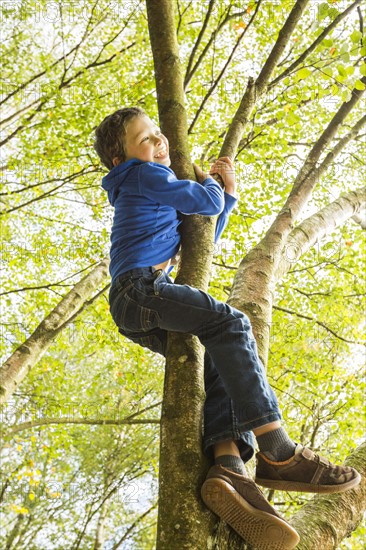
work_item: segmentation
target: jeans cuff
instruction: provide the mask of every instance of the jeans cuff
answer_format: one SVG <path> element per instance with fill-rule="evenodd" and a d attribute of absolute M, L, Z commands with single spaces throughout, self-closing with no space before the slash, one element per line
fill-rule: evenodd
<path fill-rule="evenodd" d="M 246 422 L 239 422 L 239 426 L 240 430 L 244 432 L 249 431 L 262 426 L 271 422 L 278 421 L 282 419 L 280 412 L 270 412 L 270 413 Z"/>
<path fill-rule="evenodd" d="M 253 456 L 255 448 L 254 445 L 254 437 L 251 432 L 247 432 L 241 433 L 238 431 L 228 430 L 219 433 L 208 437 L 203 437 L 203 452 L 209 459 L 213 460 L 214 458 L 213 448 L 214 444 L 223 441 L 230 439 L 234 440 L 237 442 L 240 454 L 243 461 L 246 462 Z"/>

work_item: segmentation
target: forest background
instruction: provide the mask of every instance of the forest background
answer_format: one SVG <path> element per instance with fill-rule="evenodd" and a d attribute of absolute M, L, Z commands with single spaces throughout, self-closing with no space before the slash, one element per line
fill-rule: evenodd
<path fill-rule="evenodd" d="M 208 291 L 225 302 L 228 298 L 251 317 L 270 381 L 279 397 L 290 436 L 337 461 L 365 462 L 364 431 L 364 286 L 365 136 L 362 98 L 366 81 L 364 10 L 360 1 L 232 1 L 228 0 L 156 2 L 88 0 L 81 2 L 27 1 L 1 2 L 2 45 L 1 205 L 2 209 L 1 352 L 4 364 L 1 373 L 2 418 L 1 475 L 1 547 L 8 549 L 144 549 L 163 548 L 164 529 L 181 538 L 177 548 L 195 548 L 193 540 L 202 535 L 207 548 L 239 548 L 242 543 L 223 525 L 218 525 L 193 494 L 194 515 L 177 502 L 168 503 L 160 493 L 160 526 L 157 530 L 159 453 L 167 453 L 167 439 L 159 443 L 162 400 L 167 404 L 163 418 L 171 446 L 179 454 L 185 446 L 184 431 L 189 425 L 169 414 L 170 401 L 181 395 L 186 422 L 194 422 L 203 399 L 200 384 L 190 389 L 188 378 L 164 381 L 165 360 L 129 342 L 117 332 L 108 312 L 108 266 L 109 236 L 113 212 L 100 185 L 104 171 L 93 150 L 93 130 L 106 115 L 123 106 L 140 105 L 158 122 L 171 141 L 174 166 L 181 175 L 193 159 L 205 168 L 224 151 L 235 157 L 240 198 L 221 241 L 212 247 L 212 225 L 194 216 L 188 223 L 180 278 Z M 365 505 L 365 481 L 347 500 L 312 498 L 304 494 L 266 493 L 280 512 L 300 526 L 305 548 L 362 549 L 366 529 L 360 522 Z M 266 239 L 269 229 L 283 219 L 294 182 L 309 184 L 299 214 L 280 243 L 271 234 L 276 268 L 257 289 L 246 280 L 252 266 L 268 275 L 260 259 L 271 257 Z M 191 347 L 194 360 L 179 362 L 181 347 L 176 348 L 176 364 L 192 378 L 199 381 L 201 358 L 195 342 L 181 342 Z M 189 442 L 194 468 L 195 481 L 206 468 L 196 441 Z M 164 50 L 174 47 L 178 43 L 181 67 Z M 176 517 L 187 518 L 187 532 L 180 532 Z M 192 516 L 201 518 L 200 535 L 190 523 Z M 170 69 L 171 79 L 162 90 L 163 72 Z M 314 546 L 305 522 L 320 542 Z M 308 160 L 318 153 L 310 176 Z M 180 101 L 185 90 L 185 110 Z"/>

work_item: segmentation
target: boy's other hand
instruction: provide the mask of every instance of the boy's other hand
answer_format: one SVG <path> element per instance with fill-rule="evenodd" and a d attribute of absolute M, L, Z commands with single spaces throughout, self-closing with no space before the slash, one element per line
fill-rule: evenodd
<path fill-rule="evenodd" d="M 192 163 L 197 181 L 200 183 L 201 183 L 210 176 L 209 175 L 209 174 L 204 172 L 197 164 L 193 163 Z"/>
<path fill-rule="evenodd" d="M 210 171 L 210 175 L 217 174 L 220 176 L 224 184 L 225 192 L 237 198 L 236 188 L 237 190 L 237 185 L 235 177 L 235 170 L 234 165 L 232 161 L 229 157 L 220 157 L 211 167 Z"/>

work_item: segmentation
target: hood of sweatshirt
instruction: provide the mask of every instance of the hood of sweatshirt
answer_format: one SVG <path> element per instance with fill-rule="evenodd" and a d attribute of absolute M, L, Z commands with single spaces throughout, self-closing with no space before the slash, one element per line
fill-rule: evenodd
<path fill-rule="evenodd" d="M 128 176 L 129 172 L 135 166 L 144 163 L 140 160 L 136 159 L 130 159 L 128 161 L 118 165 L 111 170 L 107 175 L 102 178 L 102 188 L 106 190 L 108 194 L 108 198 L 111 205 L 114 206 L 118 193 L 120 187 Z"/>

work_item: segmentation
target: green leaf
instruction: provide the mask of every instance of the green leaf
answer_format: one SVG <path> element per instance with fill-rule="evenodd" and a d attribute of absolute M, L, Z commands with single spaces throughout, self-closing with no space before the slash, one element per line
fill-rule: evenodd
<path fill-rule="evenodd" d="M 362 63 L 360 67 L 360 72 L 362 76 L 366 76 L 366 63 Z"/>
<path fill-rule="evenodd" d="M 291 111 L 289 111 L 287 119 L 289 124 L 292 125 L 293 125 L 300 121 L 300 117 L 296 114 Z"/>
<path fill-rule="evenodd" d="M 323 45 L 330 48 L 333 44 L 333 42 L 334 42 L 332 38 L 325 38 L 322 42 Z"/>
<path fill-rule="evenodd" d="M 328 11 L 328 16 L 333 20 L 339 15 L 339 11 L 334 7 L 330 7 Z"/>
<path fill-rule="evenodd" d="M 298 80 L 302 80 L 308 77 L 313 72 L 308 68 L 303 68 L 299 70 L 297 74 L 297 78 Z"/>
<path fill-rule="evenodd" d="M 357 43 L 361 40 L 362 36 L 362 33 L 360 31 L 356 30 L 354 30 L 350 36 L 350 38 L 353 43 Z"/>
<path fill-rule="evenodd" d="M 354 85 L 354 87 L 358 90 L 363 91 L 361 90 L 365 90 L 366 86 L 365 85 L 361 80 L 357 80 Z"/>
<path fill-rule="evenodd" d="M 332 67 L 327 67 L 321 70 L 321 76 L 325 79 L 330 79 L 333 75 L 333 71 Z"/>
<path fill-rule="evenodd" d="M 339 91 L 339 86 L 338 88 L 337 84 L 333 84 L 331 87 L 331 95 L 333 96 L 337 95 Z"/>
<path fill-rule="evenodd" d="M 347 75 L 347 71 L 346 68 L 342 65 L 337 65 L 337 69 L 339 74 L 344 77 L 348 76 Z"/>
<path fill-rule="evenodd" d="M 328 12 L 329 8 L 328 3 L 324 2 L 322 3 L 321 3 L 319 7 L 318 16 L 320 20 L 324 19 L 328 14 Z"/>

